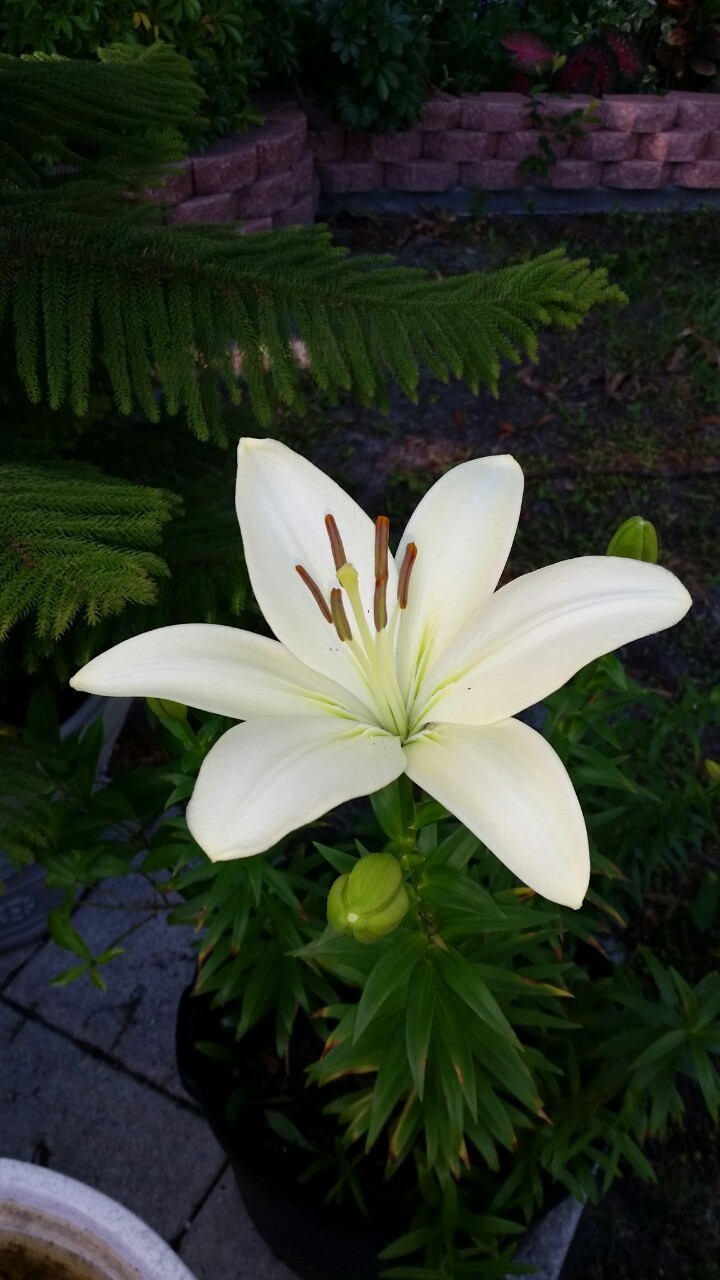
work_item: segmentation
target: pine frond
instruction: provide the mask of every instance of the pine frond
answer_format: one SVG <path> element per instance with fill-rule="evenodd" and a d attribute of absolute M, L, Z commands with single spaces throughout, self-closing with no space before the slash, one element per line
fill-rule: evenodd
<path fill-rule="evenodd" d="M 123 609 L 130 602 L 149 604 L 157 598 L 157 580 L 169 572 L 161 556 L 147 549 L 160 543 L 163 527 L 179 507 L 179 499 L 169 492 L 116 481 L 87 466 L 68 464 L 47 468 L 16 465 L 0 466 L 0 641 L 19 620 L 33 616 L 38 637 L 56 640 L 79 614 L 91 625 Z"/>
<path fill-rule="evenodd" d="M 47 176 L 47 166 L 37 158 L 49 156 L 71 170 L 57 176 L 58 185 L 91 174 L 104 177 L 116 191 L 155 177 L 164 164 L 184 157 L 185 149 L 180 130 L 192 123 L 204 93 L 195 82 L 190 62 L 170 47 L 157 42 L 147 47 L 114 44 L 98 51 L 99 61 L 82 59 L 72 60 L 37 53 L 15 57 L 0 53 L 0 182 L 20 188 L 38 187 Z"/>
<path fill-rule="evenodd" d="M 17 866 L 31 861 L 33 853 L 48 846 L 48 836 L 52 828 L 52 798 L 57 789 L 62 767 L 61 753 L 57 747 L 26 741 L 21 733 L 8 727 L 0 727 L 0 846 Z"/>
<path fill-rule="evenodd" d="M 236 402 L 239 388 L 227 361 L 232 339 L 243 353 L 243 375 L 253 412 L 264 426 L 271 421 L 273 394 L 289 405 L 300 405 L 302 380 L 290 353 L 291 340 L 298 335 L 308 347 L 311 375 L 325 391 L 350 390 L 363 402 L 383 402 L 392 379 L 414 398 L 423 366 L 445 381 L 453 377 L 497 391 L 501 357 L 537 359 L 537 332 L 545 325 L 576 327 L 595 304 L 626 301 L 603 270 L 592 270 L 586 260 L 571 261 L 560 248 L 529 262 L 493 272 L 429 280 L 421 269 L 388 267 L 386 257 L 353 257 L 332 245 L 327 227 L 295 228 L 239 238 L 232 228 L 140 226 L 119 207 L 112 226 L 73 204 L 69 187 L 63 201 L 45 192 L 0 194 L 0 289 L 8 278 L 16 315 L 25 307 L 15 356 L 29 396 L 38 397 L 34 353 L 40 351 L 48 394 L 69 382 L 79 410 L 79 390 L 87 376 L 87 356 L 70 334 L 75 318 L 68 312 L 50 317 L 47 307 L 54 291 L 45 287 L 46 309 L 31 326 L 29 293 L 34 297 L 38 256 L 59 281 L 58 262 L 85 278 L 88 294 L 95 297 L 102 347 L 118 405 L 124 413 L 139 402 L 152 422 L 158 419 L 146 387 L 152 369 L 165 389 L 168 412 L 185 411 L 192 430 L 201 438 L 223 438 L 218 397 L 200 391 L 200 381 L 221 383 Z M 69 362 L 64 382 L 59 365 Z"/>

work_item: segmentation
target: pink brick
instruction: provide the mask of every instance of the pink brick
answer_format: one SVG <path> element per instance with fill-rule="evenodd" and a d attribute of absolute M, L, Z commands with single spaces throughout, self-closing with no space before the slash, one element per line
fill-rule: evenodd
<path fill-rule="evenodd" d="M 461 102 L 458 97 L 438 91 L 423 105 L 420 124 L 421 129 L 425 132 L 443 131 L 456 128 L 460 125 L 461 111 Z"/>
<path fill-rule="evenodd" d="M 331 194 L 339 194 L 370 191 L 383 186 L 383 168 L 378 162 L 353 162 L 345 160 L 326 164 L 318 164 L 317 171 L 322 189 Z"/>
<path fill-rule="evenodd" d="M 602 167 L 601 163 L 574 159 L 561 159 L 550 166 L 547 175 L 534 175 L 535 185 L 555 189 L 586 189 L 595 187 L 600 185 L 602 180 Z"/>
<path fill-rule="evenodd" d="M 716 93 L 681 91 L 672 91 L 667 97 L 677 105 L 677 127 L 692 130 L 720 130 L 720 96 Z"/>
<path fill-rule="evenodd" d="M 523 186 L 527 180 L 520 171 L 516 161 L 491 159 L 485 161 L 460 164 L 460 181 L 461 185 L 489 191 L 515 189 Z"/>
<path fill-rule="evenodd" d="M 608 95 L 603 98 L 604 118 L 604 128 L 639 133 L 652 133 L 665 131 L 671 129 L 675 123 L 678 108 L 677 103 L 670 95 L 665 97 L 627 94 L 628 95 Z"/>
<path fill-rule="evenodd" d="M 664 132 L 642 137 L 638 154 L 639 159 L 679 162 L 693 161 L 699 159 L 704 153 L 708 136 L 705 132 L 676 129 L 669 132 Z"/>
<path fill-rule="evenodd" d="M 676 167 L 671 180 L 678 186 L 700 189 L 715 189 L 720 188 L 720 160 L 701 160 L 695 162 L 680 164 Z"/>
<path fill-rule="evenodd" d="M 351 161 L 365 162 L 373 160 L 372 151 L 373 135 L 365 132 L 350 132 L 346 134 L 345 153 L 344 158 Z"/>
<path fill-rule="evenodd" d="M 423 141 L 423 134 L 418 130 L 407 130 L 395 135 L 383 134 L 374 136 L 371 141 L 371 158 L 379 162 L 410 161 L 417 159 L 421 153 Z"/>
<path fill-rule="evenodd" d="M 269 122 L 260 127 L 257 143 L 258 175 L 263 175 L 277 172 L 286 169 L 298 161 L 304 149 L 307 129 L 305 117 L 301 119 L 283 119 Z"/>
<path fill-rule="evenodd" d="M 385 184 L 390 190 L 419 192 L 438 192 L 447 190 L 458 184 L 458 165 L 454 163 L 426 160 L 418 160 L 410 162 L 386 164 L 385 169 Z"/>
<path fill-rule="evenodd" d="M 237 193 L 237 204 L 238 216 L 244 218 L 259 218 L 273 214 L 292 203 L 295 195 L 294 180 L 291 170 L 278 173 L 268 174 L 257 179 L 253 185 Z"/>
<path fill-rule="evenodd" d="M 510 133 L 501 133 L 498 138 L 497 153 L 497 159 L 522 161 L 532 156 L 544 157 L 546 153 L 540 142 L 540 138 L 544 136 L 555 156 L 559 158 L 564 157 L 570 152 L 570 141 L 566 139 L 558 139 L 554 137 L 551 131 L 522 130 Z"/>
<path fill-rule="evenodd" d="M 274 214 L 273 223 L 275 227 L 293 226 L 303 224 L 312 224 L 315 219 L 315 204 L 312 195 L 306 194 L 286 208 Z"/>
<path fill-rule="evenodd" d="M 294 189 L 296 197 L 306 196 L 311 190 L 315 169 L 315 158 L 312 151 L 308 148 L 296 163 L 292 165 L 292 173 L 294 181 Z"/>
<path fill-rule="evenodd" d="M 272 216 L 267 216 L 262 218 L 250 219 L 244 220 L 237 230 L 238 234 L 247 234 L 258 231 L 272 230 L 273 224 L 273 220 Z"/>
<path fill-rule="evenodd" d="M 510 93 L 484 92 L 478 95 L 461 95 L 461 127 L 485 132 L 507 132 L 528 128 L 529 114 L 528 108 L 531 99 L 522 94 Z"/>
<path fill-rule="evenodd" d="M 497 135 L 466 129 L 457 129 L 425 135 L 423 154 L 425 158 L 433 160 L 458 161 L 475 161 L 493 157 L 495 152 Z"/>
<path fill-rule="evenodd" d="M 708 160 L 720 160 L 720 129 L 719 131 L 710 133 L 707 137 L 706 150 L 703 159 Z"/>
<path fill-rule="evenodd" d="M 637 155 L 640 139 L 639 135 L 617 131 L 600 130 L 585 137 L 575 139 L 572 145 L 572 156 L 587 161 L 614 162 L 634 159 Z"/>
<path fill-rule="evenodd" d="M 538 112 L 544 121 L 562 121 L 572 116 L 572 124 L 587 133 L 602 128 L 604 110 L 602 100 L 583 94 L 573 94 L 562 96 L 547 94 L 538 94 L 533 97 Z M 576 111 L 581 111 L 583 116 L 574 116 Z"/>
<path fill-rule="evenodd" d="M 340 159 L 344 156 L 346 135 L 344 130 L 322 130 L 314 131 L 310 130 L 307 136 L 308 145 L 314 153 L 318 162 L 328 162 Z"/>
<path fill-rule="evenodd" d="M 194 192 L 192 161 L 190 158 L 167 166 L 167 176 L 163 184 L 146 190 L 142 193 L 143 198 L 154 201 L 175 204 L 192 197 Z"/>
<path fill-rule="evenodd" d="M 175 225 L 195 223 L 218 224 L 232 222 L 237 218 L 237 194 L 232 192 L 195 197 L 182 202 L 168 212 L 168 221 Z"/>
<path fill-rule="evenodd" d="M 248 185 L 254 181 L 258 171 L 256 130 L 251 130 L 248 134 L 222 140 L 212 146 L 200 156 L 193 157 L 193 170 L 195 189 L 199 195 L 207 195 L 235 190 Z"/>
<path fill-rule="evenodd" d="M 602 180 L 604 186 L 626 189 L 654 189 L 664 186 L 669 179 L 670 167 L 659 161 L 635 160 L 617 162 L 604 165 Z"/>

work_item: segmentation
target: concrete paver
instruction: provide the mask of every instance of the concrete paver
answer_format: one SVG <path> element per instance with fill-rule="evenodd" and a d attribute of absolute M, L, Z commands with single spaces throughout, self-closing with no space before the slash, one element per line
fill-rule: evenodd
<path fill-rule="evenodd" d="M 189 1231 L 179 1247 L 179 1255 L 199 1280 L 296 1280 L 294 1274 L 272 1254 L 251 1223 L 243 1206 L 231 1171 L 227 1169 L 200 1210 Z"/>
<path fill-rule="evenodd" d="M 48 940 L 5 987 L 4 994 L 15 1003 L 41 1016 L 43 1021 L 69 1034 L 80 1042 L 102 1050 L 120 1064 L 185 1101 L 187 1097 L 178 1078 L 175 1063 L 175 1016 L 180 993 L 193 978 L 194 964 L 189 928 L 167 925 L 165 907 L 144 878 L 135 874 L 113 885 L 111 893 L 99 890 L 74 913 L 73 923 L 96 955 L 133 924 L 141 926 L 125 940 L 126 954 L 110 962 L 104 972 L 108 992 L 102 993 L 85 977 L 58 989 L 50 986 L 52 979 L 77 961 Z M 123 904 L 117 907 L 106 905 L 112 902 Z M 153 903 L 160 909 L 153 915 Z"/>
<path fill-rule="evenodd" d="M 0 1000 L 0 1154 L 13 1158 L 41 1163 L 90 1185 L 126 1205 L 169 1242 L 183 1233 L 224 1166 L 225 1158 L 204 1120 L 189 1108 L 83 1050 L 61 1034 L 27 1019 Z"/>

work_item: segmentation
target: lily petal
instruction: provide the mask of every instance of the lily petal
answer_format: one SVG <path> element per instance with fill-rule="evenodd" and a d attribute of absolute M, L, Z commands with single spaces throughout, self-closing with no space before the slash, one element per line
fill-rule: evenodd
<path fill-rule="evenodd" d="M 326 515 L 333 514 L 348 558 L 358 572 L 360 592 L 369 626 L 373 629 L 374 563 L 374 523 L 338 485 L 308 461 L 277 441 L 245 438 L 239 445 L 236 503 L 249 575 L 256 599 L 273 632 L 301 661 L 341 682 L 362 698 L 364 687 L 347 647 L 340 641 L 294 568 L 300 563 L 330 602 L 330 588 L 338 585 L 325 523 Z M 389 599 L 393 598 L 397 587 L 394 563 L 390 563 Z"/>
<path fill-rule="evenodd" d="M 227 626 L 207 624 L 182 624 L 147 632 L 124 641 L 91 660 L 69 681 L 75 689 L 110 696 L 147 696 L 170 699 L 207 711 L 239 719 L 261 716 L 316 716 L 349 713 L 363 722 L 374 722 L 370 710 L 337 684 L 304 665 L 277 641 Z"/>
<path fill-rule="evenodd" d="M 541 568 L 504 586 L 468 620 L 462 632 L 431 671 L 416 704 L 420 707 L 424 697 L 429 699 L 423 718 L 465 724 L 484 725 L 507 719 L 558 689 L 586 664 L 624 644 L 676 624 L 692 604 L 690 595 L 674 575 L 658 565 L 610 556 L 578 558 Z"/>
<path fill-rule="evenodd" d="M 551 901 L 579 909 L 588 887 L 590 867 L 587 833 L 581 809 L 568 775 L 556 753 L 540 735 L 519 721 L 511 720 L 483 728 L 441 724 L 405 747 L 408 776 L 461 820 L 524 883 Z"/>
<path fill-rule="evenodd" d="M 267 850 L 287 833 L 316 819 L 340 803 L 386 786 L 404 771 L 405 760 L 398 740 L 380 730 L 344 729 L 338 720 L 293 717 L 260 719 L 233 727 L 216 742 L 203 763 L 187 812 L 188 829 L 213 862 L 250 856 Z"/>
<path fill-rule="evenodd" d="M 398 669 L 402 687 L 409 691 L 418 667 L 418 683 L 452 640 L 475 609 L 494 591 L 510 552 L 519 517 L 523 490 L 523 471 L 510 454 L 473 460 L 455 467 L 438 480 L 422 499 L 410 520 L 398 548 L 396 563 L 401 566 L 407 544 L 413 541 L 419 549 L 412 573 L 407 607 L 403 613 L 398 636 Z"/>

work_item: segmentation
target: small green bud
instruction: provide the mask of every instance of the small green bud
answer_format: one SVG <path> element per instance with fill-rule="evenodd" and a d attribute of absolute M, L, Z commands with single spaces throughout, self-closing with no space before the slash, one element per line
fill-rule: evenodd
<path fill-rule="evenodd" d="M 606 552 L 607 555 L 634 559 L 657 564 L 658 554 L 658 544 L 656 531 L 652 523 L 639 516 L 634 516 L 625 521 L 617 530 L 611 539 Z"/>
<path fill-rule="evenodd" d="M 350 873 L 340 876 L 331 886 L 327 903 L 327 919 L 334 931 L 362 942 L 371 943 L 393 931 L 405 916 L 409 906 L 409 900 L 400 865 L 392 854 L 380 853 L 363 856 Z"/>
<path fill-rule="evenodd" d="M 187 707 L 183 704 L 167 699 L 158 699 L 150 697 L 146 699 L 149 708 L 158 718 L 172 720 L 179 722 L 183 722 L 187 720 Z"/>

